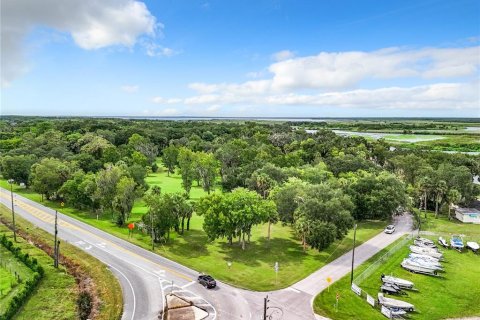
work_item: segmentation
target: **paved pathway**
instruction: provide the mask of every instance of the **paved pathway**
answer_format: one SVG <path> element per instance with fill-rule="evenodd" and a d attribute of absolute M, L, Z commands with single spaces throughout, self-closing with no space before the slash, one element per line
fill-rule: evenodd
<path fill-rule="evenodd" d="M 313 297 L 327 288 L 327 277 L 332 277 L 332 283 L 338 280 L 351 272 L 351 267 L 352 251 L 350 251 L 321 268 L 309 276 L 293 285 L 292 288 L 307 293 Z M 354 268 L 355 268 L 386 247 L 404 235 L 411 232 L 413 224 L 411 215 L 404 215 L 396 217 L 395 222 L 396 230 L 394 234 L 389 234 L 381 233 L 356 248 L 355 253 L 355 259 Z"/>

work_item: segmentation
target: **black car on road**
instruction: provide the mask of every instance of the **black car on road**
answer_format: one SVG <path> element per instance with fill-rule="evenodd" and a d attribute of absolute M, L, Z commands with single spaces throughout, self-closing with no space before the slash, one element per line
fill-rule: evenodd
<path fill-rule="evenodd" d="M 216 286 L 216 281 L 209 275 L 203 275 L 203 274 L 198 276 L 198 281 L 199 283 L 207 288 L 215 288 Z"/>

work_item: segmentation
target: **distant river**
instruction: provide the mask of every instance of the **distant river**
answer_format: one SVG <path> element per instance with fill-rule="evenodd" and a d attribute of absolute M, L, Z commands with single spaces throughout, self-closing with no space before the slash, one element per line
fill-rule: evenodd
<path fill-rule="evenodd" d="M 367 137 L 375 139 L 385 138 L 385 139 L 389 140 L 414 143 L 414 142 L 429 141 L 443 139 L 445 138 L 443 136 L 431 135 L 415 135 L 407 134 L 409 135 L 387 133 L 367 132 L 348 131 L 338 130 L 331 130 L 338 135 L 345 136 L 356 136 Z M 306 130 L 307 133 L 315 134 L 318 130 Z"/>

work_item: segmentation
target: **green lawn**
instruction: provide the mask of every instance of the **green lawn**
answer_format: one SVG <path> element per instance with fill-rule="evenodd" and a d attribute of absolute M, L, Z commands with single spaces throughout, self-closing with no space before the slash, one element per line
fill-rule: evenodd
<path fill-rule="evenodd" d="M 304 253 L 300 243 L 293 234 L 291 227 L 278 224 L 272 226 L 272 239 L 267 241 L 267 225 L 260 225 L 253 228 L 251 242 L 244 251 L 236 244 L 230 246 L 224 238 L 213 242 L 209 242 L 202 228 L 203 218 L 195 215 L 191 218 L 190 229 L 183 235 L 178 235 L 173 232 L 169 243 L 157 247 L 155 251 L 161 255 L 185 265 L 197 271 L 209 273 L 221 280 L 237 286 L 254 290 L 265 291 L 286 287 L 302 279 L 352 248 L 353 230 L 341 241 L 337 241 L 324 251 L 308 250 Z M 127 227 L 118 228 L 112 221 L 110 215 L 106 214 L 96 219 L 96 215 L 66 207 L 61 209 L 62 212 L 126 240 L 130 241 L 146 249 L 151 249 L 151 242 L 149 236 L 137 232 L 129 239 Z M 150 174 L 146 181 L 151 185 L 160 185 L 163 192 L 182 192 L 181 179 L 177 174 L 169 176 L 164 172 Z M 362 243 L 380 232 L 387 222 L 373 221 L 360 222 L 357 232 L 357 242 Z M 134 222 L 139 221 L 147 209 L 143 201 L 138 200 L 133 208 L 130 220 Z M 16 192 L 36 201 L 41 201 L 40 195 L 14 186 Z M 193 187 L 190 198 L 195 199 L 206 194 L 200 187 Z M 60 209 L 58 203 L 46 200 L 42 203 L 50 207 Z M 277 280 L 273 267 L 276 261 L 280 264 L 280 269 Z M 1 180 L 0 185 L 6 187 L 6 182 Z M 227 266 L 228 261 L 232 263 L 231 268 Z"/>
<path fill-rule="evenodd" d="M 425 219 L 423 211 L 420 213 L 421 221 L 421 231 L 426 230 L 443 236 L 447 238 L 454 234 L 461 234 L 466 236 L 465 239 L 467 240 L 471 238 L 474 241 L 480 242 L 480 226 L 473 224 L 466 224 L 461 222 L 453 217 L 454 215 L 452 210 L 452 220 L 448 220 L 447 215 L 443 214 L 439 214 L 437 219 L 434 218 L 434 213 L 427 210 L 427 218 Z"/>
<path fill-rule="evenodd" d="M 23 253 L 27 253 L 32 257 L 36 259 L 40 265 L 44 268 L 45 274 L 42 280 L 29 298 L 13 319 L 52 319 L 52 315 L 56 319 L 74 319 L 76 316 L 76 285 L 74 277 L 68 274 L 64 268 L 55 269 L 53 266 L 53 260 L 43 251 L 28 243 L 22 238 L 17 236 L 18 241 L 15 246 L 20 247 Z M 5 233 L 13 240 L 13 235 L 5 225 L 0 224 L 0 232 Z M 15 270 L 21 270 L 25 268 L 32 274 L 31 270 L 23 266 L 24 268 L 18 265 Z M 0 253 L 3 259 L 5 248 Z"/>
<path fill-rule="evenodd" d="M 381 283 L 380 274 L 391 274 L 414 282 L 419 292 L 409 292 L 409 296 L 399 298 L 415 305 L 417 311 L 411 314 L 411 319 L 442 319 L 452 317 L 460 317 L 480 314 L 480 296 L 478 266 L 480 262 L 480 256 L 469 252 L 459 253 L 453 250 L 443 250 L 446 261 L 443 263 L 446 273 L 440 273 L 441 277 L 433 277 L 411 273 L 401 268 L 400 263 L 409 253 L 408 243 L 398 251 L 384 264 L 360 284 L 361 288 L 372 296 L 376 297 Z M 350 290 L 350 277 L 346 276 L 332 285 L 329 291 L 324 291 L 314 299 L 314 308 L 316 313 L 335 319 L 384 319 L 386 318 Z M 429 214 L 427 225 L 432 227 L 427 229 L 445 237 L 460 231 L 469 239 L 480 242 L 480 226 L 460 224 L 446 219 L 435 219 Z M 388 250 L 387 248 L 357 268 L 355 272 L 359 274 Z M 338 291 L 340 294 L 338 313 L 334 310 L 335 295 Z M 425 236 L 436 241 L 439 236 Z"/>
<path fill-rule="evenodd" d="M 17 284 L 18 283 L 14 275 L 10 270 L 9 268 L 3 260 L 3 256 L 0 262 L 0 300 L 4 297 L 9 294 L 9 293 Z"/>
<path fill-rule="evenodd" d="M 0 300 L 0 310 L 5 308 L 8 304 L 24 286 L 24 283 L 29 280 L 33 278 L 33 271 L 30 269 L 13 255 L 9 250 L 2 245 L 0 245 L 0 262 L 1 268 L 0 275 L 5 275 L 5 278 L 0 281 L 0 287 L 6 289 Z M 4 231 L 1 228 L 0 231 Z"/>
<path fill-rule="evenodd" d="M 77 318 L 76 302 L 78 289 L 74 277 L 68 274 L 62 265 L 57 269 L 53 268 L 53 259 L 42 250 L 28 242 L 17 234 L 17 246 L 21 247 L 23 252 L 27 252 L 41 264 L 45 271 L 45 275 L 37 288 L 27 302 L 14 319 L 33 319 L 37 320 L 56 319 L 73 319 Z M 114 276 L 105 265 L 96 259 L 72 245 L 63 241 L 61 254 L 79 265 L 77 271 L 83 273 L 93 280 L 95 290 L 100 301 L 99 312 L 95 319 L 104 320 L 120 319 L 123 308 L 123 300 L 120 285 Z M 45 231 L 34 226 L 30 223 L 17 215 L 16 220 L 17 229 L 27 233 L 36 242 L 44 244 L 53 243 L 53 236 Z M 11 211 L 0 204 L 0 218 L 11 223 Z M 0 233 L 6 232 L 7 237 L 13 238 L 13 233 L 0 222 Z"/>

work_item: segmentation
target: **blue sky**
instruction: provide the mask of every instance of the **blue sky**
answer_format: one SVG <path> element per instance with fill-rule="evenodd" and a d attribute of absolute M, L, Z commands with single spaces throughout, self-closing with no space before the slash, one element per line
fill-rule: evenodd
<path fill-rule="evenodd" d="M 318 117 L 389 116 L 439 116 L 480 117 L 479 73 L 480 59 L 480 2 L 475 0 L 435 1 L 194 1 L 179 0 L 159 1 L 113 0 L 104 1 L 6 0 L 2 2 L 2 66 L 1 113 L 26 115 L 171 116 L 187 115 L 204 116 L 313 116 Z"/>

